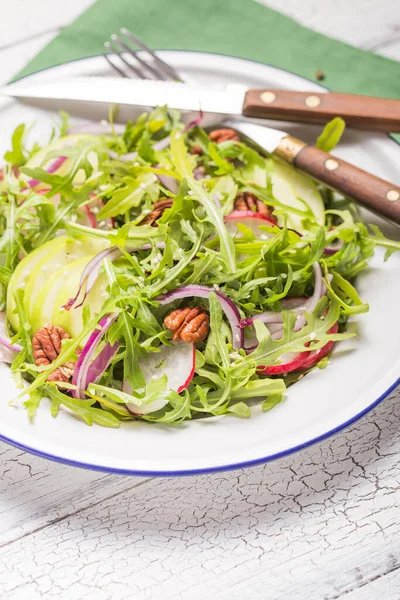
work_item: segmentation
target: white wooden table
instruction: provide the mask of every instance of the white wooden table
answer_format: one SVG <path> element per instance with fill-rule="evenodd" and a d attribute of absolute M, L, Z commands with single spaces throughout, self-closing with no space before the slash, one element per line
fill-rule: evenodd
<path fill-rule="evenodd" d="M 54 598 L 65 600 L 183 599 L 198 600 L 316 600 L 342 598 L 348 600 L 400 600 L 400 521 L 399 517 L 400 433 L 400 408 L 398 391 L 357 424 L 324 443 L 278 462 L 242 471 L 189 478 L 157 479 L 119 477 L 80 470 L 52 463 L 0 443 L 0 600 L 30 600 Z M 400 60 L 400 13 L 398 0 L 269 0 L 268 4 L 298 19 L 304 24 L 354 44 Z M 0 0 L 0 83 L 5 82 L 39 51 L 57 32 L 90 4 L 92 0 Z"/>

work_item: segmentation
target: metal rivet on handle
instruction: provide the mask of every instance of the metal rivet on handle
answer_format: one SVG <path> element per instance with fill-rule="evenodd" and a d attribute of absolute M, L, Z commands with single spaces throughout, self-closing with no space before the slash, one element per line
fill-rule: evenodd
<path fill-rule="evenodd" d="M 260 98 L 264 104 L 269 104 L 275 101 L 276 99 L 276 95 L 274 92 L 268 91 L 266 91 L 261 93 Z"/>
<path fill-rule="evenodd" d="M 331 159 L 327 159 L 325 163 L 325 166 L 327 170 L 332 171 L 338 168 L 339 167 L 339 163 L 335 160 Z"/>
<path fill-rule="evenodd" d="M 394 190 L 389 190 L 386 194 L 386 199 L 390 201 L 398 201 L 400 198 L 400 194 L 398 191 Z"/>
<path fill-rule="evenodd" d="M 311 95 L 311 96 L 306 97 L 305 102 L 306 106 L 310 108 L 314 108 L 318 107 L 321 103 L 321 98 L 315 95 Z"/>

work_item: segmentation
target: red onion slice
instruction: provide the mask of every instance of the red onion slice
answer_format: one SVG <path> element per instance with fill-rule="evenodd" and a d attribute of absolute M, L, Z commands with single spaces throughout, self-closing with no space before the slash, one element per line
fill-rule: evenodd
<path fill-rule="evenodd" d="M 67 159 L 67 157 L 61 156 L 57 158 L 44 170 L 47 172 L 51 174 L 56 172 L 64 163 Z M 29 187 L 34 187 L 39 184 L 42 183 L 40 180 L 34 179 L 30 179 L 27 183 Z"/>
<path fill-rule="evenodd" d="M 309 299 L 301 298 L 285 298 L 280 301 L 285 310 L 292 310 L 299 313 L 294 326 L 294 331 L 298 331 L 305 326 L 307 322 L 303 312 L 311 313 L 315 308 L 320 299 L 326 294 L 326 287 L 323 281 L 321 268 L 318 262 L 313 263 L 314 278 L 315 278 L 313 295 Z M 265 323 L 269 329 L 269 324 L 282 324 L 280 328 L 275 328 L 271 335 L 272 339 L 281 339 L 283 331 L 283 321 L 282 314 L 272 311 L 268 311 L 246 319 L 242 319 L 239 325 L 242 329 L 253 325 L 254 320 L 258 319 Z"/>
<path fill-rule="evenodd" d="M 339 240 L 329 246 L 328 246 L 324 249 L 324 253 L 328 255 L 332 255 L 336 253 L 342 249 L 344 242 L 343 240 Z"/>
<path fill-rule="evenodd" d="M 69 310 L 73 307 L 78 308 L 82 306 L 87 296 L 93 287 L 99 275 L 104 259 L 110 260 L 111 262 L 122 256 L 122 253 L 118 247 L 111 247 L 100 252 L 89 261 L 82 272 L 77 292 L 75 296 L 69 299 L 63 307 L 65 310 Z M 143 250 L 148 250 L 154 247 L 150 244 L 146 244 L 138 248 L 130 249 L 129 252 L 131 253 Z M 81 301 L 77 305 L 76 303 L 81 295 L 84 286 L 86 287 Z M 156 244 L 156 248 L 164 248 L 165 244 L 162 242 Z"/>
<path fill-rule="evenodd" d="M 62 308 L 69 311 L 72 307 L 77 308 L 81 307 L 97 279 L 104 260 L 105 259 L 112 261 L 121 256 L 121 252 L 119 248 L 115 247 L 104 249 L 90 260 L 82 271 L 77 293 L 73 298 L 70 298 Z M 77 305 L 76 303 L 78 300 L 85 285 L 86 282 L 86 285 L 82 300 Z"/>
<path fill-rule="evenodd" d="M 6 334 L 6 317 L 5 313 L 0 313 L 0 362 L 12 363 L 15 357 L 15 354 L 21 351 L 23 347 L 18 344 L 12 344 L 11 341 Z"/>
<path fill-rule="evenodd" d="M 95 383 L 102 375 L 107 368 L 111 361 L 114 356 L 118 350 L 119 346 L 118 341 L 113 345 L 107 343 L 98 355 L 90 365 L 87 370 L 86 376 L 83 387 L 84 387 L 85 391 L 91 383 Z"/>
<path fill-rule="evenodd" d="M 281 324 L 282 326 L 283 320 L 282 313 L 274 311 L 267 311 L 242 320 L 240 326 L 244 328 L 252 326 L 255 320 L 260 320 L 269 327 L 270 324 L 275 325 Z M 289 310 L 302 314 L 307 303 L 308 299 L 303 297 L 293 297 L 287 298 L 287 297 L 280 300 L 281 305 L 283 306 L 283 310 Z"/>
<path fill-rule="evenodd" d="M 178 194 L 179 188 L 179 182 L 174 178 L 168 175 L 162 174 L 156 174 L 157 177 L 162 185 L 168 190 L 174 194 Z"/>
<path fill-rule="evenodd" d="M 73 374 L 72 383 L 76 388 L 72 393 L 75 398 L 85 398 L 85 391 L 88 384 L 94 382 L 89 380 L 89 372 L 92 376 L 99 373 L 99 364 L 104 365 L 106 361 L 104 356 L 101 352 L 93 362 L 94 366 L 90 372 L 90 367 L 92 360 L 97 348 L 106 332 L 112 324 L 118 318 L 118 313 L 111 313 L 102 318 L 99 323 L 99 327 L 93 331 L 81 352 Z M 115 349 L 114 354 L 117 350 L 114 345 L 111 349 Z"/>
<path fill-rule="evenodd" d="M 156 298 L 163 306 L 179 299 L 191 297 L 208 298 L 211 292 L 215 293 L 220 301 L 221 307 L 230 325 L 232 333 L 232 345 L 235 350 L 239 349 L 243 347 L 243 332 L 240 326 L 240 314 L 233 301 L 223 294 L 213 288 L 201 285 L 189 285 L 169 292 Z"/>
<path fill-rule="evenodd" d="M 116 152 L 112 150 L 107 150 L 108 154 L 110 158 L 114 160 L 118 160 L 122 162 L 126 162 L 136 160 L 138 156 L 138 152 L 132 152 L 123 154 L 119 154 Z"/>
<path fill-rule="evenodd" d="M 314 292 L 312 296 L 308 299 L 304 306 L 303 312 L 311 313 L 315 308 L 320 299 L 323 297 L 326 292 L 326 288 L 323 281 L 321 268 L 318 262 L 314 262 L 313 267 L 315 280 L 314 285 Z M 302 313 L 297 319 L 294 327 L 294 331 L 299 331 L 307 323 L 306 318 Z"/>

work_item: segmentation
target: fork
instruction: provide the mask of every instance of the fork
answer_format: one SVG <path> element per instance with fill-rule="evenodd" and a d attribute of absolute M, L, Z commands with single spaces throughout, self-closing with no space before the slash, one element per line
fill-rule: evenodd
<path fill-rule="evenodd" d="M 388 132 L 400 132 L 400 100 L 397 100 L 330 92 L 303 91 L 279 89 L 247 90 L 243 112 L 244 116 L 289 121 L 299 121 L 309 123 L 326 123 L 336 116 L 341 116 L 349 127 Z M 103 55 L 113 70 L 123 77 L 135 76 L 141 79 L 148 79 L 179 82 L 194 85 L 187 77 L 183 79 L 173 67 L 162 59 L 136 36 L 126 28 L 121 28 L 120 35 L 113 34 L 110 41 L 105 41 L 105 47 L 108 52 Z M 142 52 L 138 53 L 139 48 Z"/>
<path fill-rule="evenodd" d="M 133 74 L 142 79 L 148 79 L 150 78 L 167 81 L 174 81 L 183 83 L 184 81 L 174 68 L 158 57 L 155 52 L 146 45 L 136 36 L 126 28 L 120 28 L 120 35 L 112 34 L 111 41 L 107 41 L 103 44 L 108 52 L 103 55 L 110 66 L 122 77 L 128 77 Z M 110 55 L 117 58 L 122 62 L 126 69 L 125 71 L 111 60 Z M 137 53 L 137 48 L 147 54 L 145 59 Z"/>

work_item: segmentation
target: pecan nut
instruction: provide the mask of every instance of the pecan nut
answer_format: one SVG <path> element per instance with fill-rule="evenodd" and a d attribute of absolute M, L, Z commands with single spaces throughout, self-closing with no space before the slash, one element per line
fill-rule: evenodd
<path fill-rule="evenodd" d="M 70 335 L 59 326 L 45 325 L 36 332 L 32 340 L 32 345 L 34 361 L 37 366 L 47 366 L 57 359 L 61 352 L 62 344 L 62 340 L 66 339 L 70 339 Z M 63 382 L 69 381 L 73 374 L 75 366 L 74 362 L 70 361 L 65 363 L 53 371 L 48 377 L 48 381 Z"/>
<path fill-rule="evenodd" d="M 202 308 L 198 307 L 191 308 L 186 306 L 185 308 L 177 309 L 173 311 L 164 318 L 164 325 L 173 332 L 173 341 L 182 341 L 188 343 L 195 343 L 203 341 L 207 335 L 209 330 L 209 318 L 207 313 Z"/>
<path fill-rule="evenodd" d="M 190 150 L 190 154 L 194 155 L 198 155 L 199 156 L 203 154 L 203 152 L 202 148 L 198 145 L 194 145 Z"/>
<path fill-rule="evenodd" d="M 173 198 L 165 198 L 154 203 L 153 210 L 144 217 L 140 224 L 143 225 L 148 225 L 157 226 L 156 221 L 163 215 L 164 211 L 172 207 L 173 202 Z"/>
<path fill-rule="evenodd" d="M 273 220 L 272 213 L 269 207 L 262 202 L 256 195 L 250 192 L 240 192 L 235 199 L 234 206 L 235 210 L 248 211 L 252 211 L 256 212 Z"/>
<path fill-rule="evenodd" d="M 227 128 L 222 129 L 216 129 L 209 133 L 209 139 L 214 142 L 218 144 L 222 143 L 226 141 L 240 141 L 240 137 L 235 130 Z"/>

